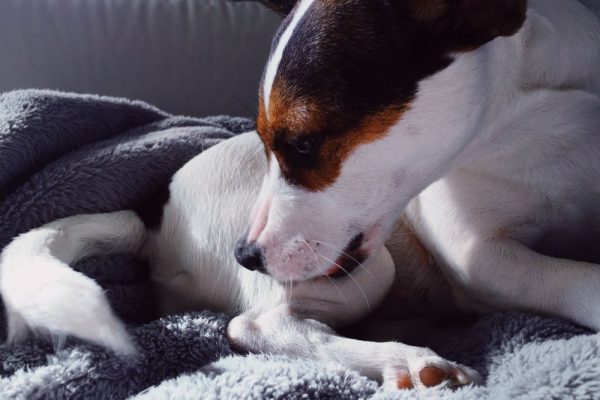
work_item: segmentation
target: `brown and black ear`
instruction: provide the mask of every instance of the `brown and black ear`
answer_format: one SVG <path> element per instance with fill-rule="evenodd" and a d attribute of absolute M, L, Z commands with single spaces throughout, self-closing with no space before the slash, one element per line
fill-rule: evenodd
<path fill-rule="evenodd" d="M 440 39 L 445 41 L 452 51 L 462 51 L 474 49 L 500 36 L 512 36 L 521 28 L 526 18 L 527 0 L 406 0 L 411 16 L 416 22 L 428 27 L 438 34 Z"/>
<path fill-rule="evenodd" d="M 261 0 L 261 2 L 278 13 L 283 15 L 287 15 L 292 10 L 296 3 L 296 0 Z"/>

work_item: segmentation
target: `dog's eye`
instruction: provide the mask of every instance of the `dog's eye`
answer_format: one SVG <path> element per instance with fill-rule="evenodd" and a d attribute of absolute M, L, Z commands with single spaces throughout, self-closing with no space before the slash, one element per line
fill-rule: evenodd
<path fill-rule="evenodd" d="M 292 141 L 291 144 L 294 150 L 298 153 L 303 155 L 307 155 L 310 154 L 313 148 L 314 142 L 313 138 L 307 137 L 301 137 L 303 138 L 299 138 Z"/>

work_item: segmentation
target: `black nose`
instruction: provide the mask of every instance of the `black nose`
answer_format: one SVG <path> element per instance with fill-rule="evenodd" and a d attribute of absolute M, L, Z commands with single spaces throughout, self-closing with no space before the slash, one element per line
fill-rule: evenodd
<path fill-rule="evenodd" d="M 236 242 L 235 251 L 235 257 L 238 263 L 242 266 L 251 271 L 257 271 L 264 272 L 263 259 L 261 250 L 259 246 L 254 242 L 247 242 L 244 237 Z"/>

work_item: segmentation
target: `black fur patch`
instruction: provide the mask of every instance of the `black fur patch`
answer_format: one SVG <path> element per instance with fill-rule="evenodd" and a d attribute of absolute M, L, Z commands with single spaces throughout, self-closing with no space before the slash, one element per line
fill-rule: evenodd
<path fill-rule="evenodd" d="M 157 229 L 161 226 L 165 206 L 168 202 L 170 198 L 170 194 L 169 185 L 165 185 L 155 192 L 151 194 L 144 196 L 142 201 L 141 201 L 132 209 L 144 223 L 147 229 L 152 230 Z"/>
<path fill-rule="evenodd" d="M 289 168 L 284 172 L 291 184 L 302 182 L 296 175 L 301 176 L 306 168 L 319 170 L 319 160 L 315 157 L 300 157 L 293 151 L 292 141 L 300 135 L 317 135 L 322 137 L 321 143 L 333 137 L 343 137 L 368 117 L 394 106 L 404 110 L 418 94 L 420 81 L 448 67 L 453 62 L 452 53 L 472 50 L 501 35 L 508 35 L 517 31 L 524 21 L 527 0 L 439 0 L 443 6 L 432 17 L 424 19 L 414 8 L 423 5 L 416 0 L 315 0 L 298 24 L 285 49 L 274 84 L 280 88 L 271 90 L 288 99 L 308 99 L 319 103 L 319 109 L 326 114 L 327 126 L 316 132 L 298 132 L 281 125 L 274 130 L 259 124 L 259 132 L 268 151 L 277 150 L 284 158 Z M 293 17 L 291 13 L 284 21 L 276 36 L 273 48 Z"/>
<path fill-rule="evenodd" d="M 291 96 L 316 98 L 326 104 L 336 118 L 336 126 L 328 131 L 332 134 L 339 133 L 354 125 L 365 115 L 382 109 L 392 104 L 408 103 L 417 93 L 419 82 L 450 65 L 452 52 L 470 49 L 481 46 L 499 35 L 512 33 L 524 20 L 525 9 L 511 4 L 525 1 L 513 0 L 447 0 L 446 12 L 436 19 L 425 21 L 415 19 L 411 1 L 354 0 L 338 1 L 315 0 L 310 9 L 300 21 L 285 50 L 279 69 L 279 77 L 292 92 Z M 291 19 L 290 14 L 277 35 L 276 41 Z"/>

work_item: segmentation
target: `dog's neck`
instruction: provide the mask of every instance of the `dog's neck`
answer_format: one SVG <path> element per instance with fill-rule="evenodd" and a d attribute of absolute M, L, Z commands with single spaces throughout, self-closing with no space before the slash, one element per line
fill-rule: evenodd
<path fill-rule="evenodd" d="M 544 143 L 555 148 L 558 144 L 569 141 L 564 137 L 581 132 L 594 132 L 588 124 L 600 124 L 597 101 L 582 95 L 584 91 L 596 96 L 600 93 L 600 75 L 592 72 L 588 75 L 599 77 L 593 82 L 578 80 L 583 66 L 596 64 L 584 62 L 590 58 L 598 59 L 600 52 L 590 54 L 582 49 L 595 47 L 591 43 L 572 46 L 574 36 L 593 42 L 594 38 L 581 33 L 594 30 L 588 26 L 597 22 L 580 17 L 580 26 L 564 29 L 559 26 L 566 24 L 562 14 L 552 13 L 552 7 L 537 9 L 540 2 L 532 1 L 537 7 L 529 11 L 527 20 L 521 30 L 511 37 L 499 38 L 475 51 L 456 55 L 455 61 L 450 67 L 423 83 L 423 101 L 432 102 L 429 98 L 442 99 L 447 96 L 453 100 L 447 116 L 440 112 L 428 122 L 444 129 L 455 129 L 464 141 L 456 156 L 442 171 L 442 175 L 458 168 L 495 169 L 501 164 L 508 173 L 527 170 L 533 164 L 548 158 L 549 153 L 530 148 L 534 142 L 538 147 Z M 550 41 L 561 45 L 552 47 L 546 44 Z M 556 47 L 562 48 L 562 55 L 557 54 Z M 564 127 L 567 120 L 570 127 Z"/>
<path fill-rule="evenodd" d="M 511 37 L 497 39 L 474 51 L 454 55 L 456 59 L 449 67 L 421 83 L 419 93 L 414 105 L 415 113 L 406 116 L 414 120 L 406 123 L 418 125 L 421 130 L 432 136 L 437 135 L 440 144 L 450 156 L 433 171 L 431 175 L 439 177 L 456 168 L 468 165 L 487 151 L 486 145 L 501 140 L 510 141 L 505 130 L 498 124 L 498 120 L 503 118 L 510 119 L 516 112 L 514 98 L 523 88 L 524 82 L 519 81 L 519 50 L 523 35 L 522 31 Z M 422 171 L 434 159 L 437 148 L 432 147 L 432 155 L 421 155 Z"/>

